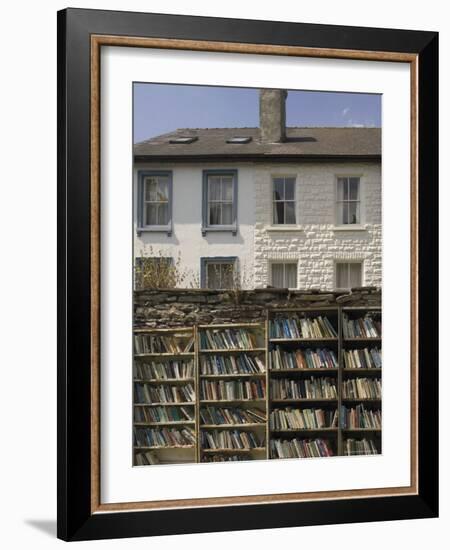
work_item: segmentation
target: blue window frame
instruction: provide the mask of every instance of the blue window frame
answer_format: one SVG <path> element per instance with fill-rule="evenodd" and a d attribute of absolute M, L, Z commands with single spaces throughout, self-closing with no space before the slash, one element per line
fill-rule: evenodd
<path fill-rule="evenodd" d="M 227 170 L 203 170 L 203 177 L 202 223 L 202 232 L 204 236 L 209 231 L 231 231 L 234 236 L 237 232 L 238 181 L 238 175 L 237 170 L 233 169 Z"/>
<path fill-rule="evenodd" d="M 237 257 L 201 257 L 200 276 L 201 288 L 218 289 L 228 289 L 234 287 L 235 277 L 238 276 L 238 261 Z"/>
<path fill-rule="evenodd" d="M 137 231 L 139 235 L 142 232 L 166 232 L 170 236 L 172 232 L 172 204 L 173 200 L 172 187 L 172 171 L 138 171 L 137 220 Z"/>

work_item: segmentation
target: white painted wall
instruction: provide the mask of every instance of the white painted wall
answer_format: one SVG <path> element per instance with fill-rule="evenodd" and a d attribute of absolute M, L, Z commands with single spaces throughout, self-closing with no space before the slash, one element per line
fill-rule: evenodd
<path fill-rule="evenodd" d="M 238 170 L 238 232 L 207 233 L 204 237 L 201 232 L 202 208 L 202 171 L 206 168 L 224 168 L 224 164 L 165 164 L 139 164 L 135 171 L 134 194 L 135 221 L 137 217 L 137 170 L 171 170 L 173 174 L 173 231 L 170 237 L 165 232 L 136 234 L 136 220 L 134 250 L 136 256 L 159 255 L 181 258 L 181 264 L 191 274 L 186 280 L 187 287 L 200 279 L 200 257 L 236 256 L 247 287 L 263 287 L 270 284 L 270 265 L 272 261 L 293 260 L 298 261 L 298 288 L 335 289 L 335 261 L 363 261 L 363 284 L 381 286 L 382 271 L 381 258 L 381 168 L 379 163 L 344 163 L 262 164 L 244 163 L 228 167 Z M 352 175 L 361 177 L 361 227 L 357 230 L 337 230 L 335 217 L 336 177 L 344 175 Z M 284 174 L 296 176 L 297 226 L 288 230 L 273 228 L 271 224 L 272 206 L 271 202 L 272 176 Z"/>
<path fill-rule="evenodd" d="M 240 272 L 252 278 L 254 267 L 253 262 L 254 252 L 253 248 L 255 216 L 255 200 L 253 180 L 253 168 L 251 164 L 242 164 L 238 166 L 209 163 L 177 165 L 165 164 L 139 164 L 135 171 L 134 188 L 134 246 L 135 256 L 149 255 L 149 246 L 159 255 L 159 249 L 163 256 L 170 256 L 176 260 L 180 254 L 182 266 L 191 274 L 186 280 L 187 286 L 200 279 L 200 257 L 238 257 Z M 224 168 L 238 168 L 238 226 L 236 236 L 230 232 L 207 232 L 204 237 L 201 232 L 202 218 L 202 173 L 204 169 L 222 169 Z M 172 236 L 162 232 L 143 232 L 138 236 L 136 232 L 137 198 L 137 170 L 171 170 L 173 174 L 173 208 L 172 212 L 173 226 Z M 249 286 L 253 284 L 251 279 Z"/>

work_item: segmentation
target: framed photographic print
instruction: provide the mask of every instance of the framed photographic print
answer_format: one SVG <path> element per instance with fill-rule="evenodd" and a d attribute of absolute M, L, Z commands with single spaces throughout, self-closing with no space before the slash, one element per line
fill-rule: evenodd
<path fill-rule="evenodd" d="M 58 389 L 58 537 L 75 540 L 431 517 L 438 514 L 437 271 L 437 117 L 438 35 L 431 32 L 70 9 L 58 13 L 59 344 Z"/>

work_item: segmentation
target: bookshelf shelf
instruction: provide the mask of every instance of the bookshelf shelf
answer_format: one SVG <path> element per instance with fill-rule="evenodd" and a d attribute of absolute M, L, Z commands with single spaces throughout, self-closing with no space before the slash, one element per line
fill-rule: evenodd
<path fill-rule="evenodd" d="M 240 374 L 236 373 L 234 374 L 216 374 L 206 375 L 200 374 L 198 378 L 205 379 L 225 379 L 246 378 L 250 379 L 255 378 L 260 378 L 264 379 L 267 375 L 264 373 L 244 373 Z"/>
<path fill-rule="evenodd" d="M 191 425 L 195 425 L 195 421 L 191 421 L 187 420 L 185 421 L 172 421 L 150 422 L 134 422 L 135 427 L 136 426 L 150 426 L 148 427 L 156 426 L 154 427 L 161 426 L 178 426 Z"/>
<path fill-rule="evenodd" d="M 338 433 L 338 427 L 327 427 L 325 428 L 297 428 L 279 429 L 275 429 L 271 428 L 271 433 L 300 433 L 304 434 L 322 432 Z"/>
<path fill-rule="evenodd" d="M 209 400 L 201 399 L 199 400 L 201 404 L 231 404 L 235 403 L 239 404 L 244 403 L 261 403 L 266 402 L 266 398 L 259 398 L 255 399 L 236 399 L 214 400 Z"/>
<path fill-rule="evenodd" d="M 236 348 L 221 348 L 219 349 L 201 349 L 200 352 L 202 354 L 209 354 L 213 355 L 226 354 L 233 354 L 240 353 L 238 354 L 257 353 L 263 353 L 267 350 L 264 348 L 246 348 L 242 349 Z"/>
<path fill-rule="evenodd" d="M 290 374 L 305 373 L 313 375 L 320 373 L 322 374 L 327 373 L 331 374 L 335 374 L 340 370 L 337 368 L 306 368 L 302 369 L 298 368 L 288 368 L 284 369 L 271 369 L 270 372 L 271 375 L 276 374 L 285 374 L 283 375 Z"/>
<path fill-rule="evenodd" d="M 202 448 L 202 453 L 208 454 L 217 453 L 243 453 L 260 452 L 264 452 L 266 451 L 266 447 L 259 447 L 255 448 L 239 448 L 233 449 L 229 448 L 211 449 Z"/>
<path fill-rule="evenodd" d="M 266 424 L 265 422 L 263 423 L 254 423 L 232 424 L 201 424 L 199 428 L 209 430 L 213 429 L 215 430 L 228 429 L 235 429 L 258 428 L 265 428 Z"/>
<path fill-rule="evenodd" d="M 267 310 L 266 322 L 206 325 L 166 329 L 139 327 L 134 332 L 137 342 L 134 356 L 136 368 L 133 377 L 135 392 L 133 403 L 135 414 L 133 425 L 136 430 L 157 431 L 156 440 L 141 437 L 133 446 L 135 454 L 150 452 L 149 463 L 165 464 L 239 460 L 237 454 L 245 460 L 278 458 L 274 445 L 298 445 L 321 440 L 327 444 L 333 456 L 360 456 L 381 453 L 381 428 L 343 428 L 345 424 L 372 423 L 374 418 L 381 418 L 381 398 L 344 397 L 344 391 L 355 391 L 354 384 L 362 384 L 363 388 L 381 384 L 381 337 L 344 337 L 344 327 L 347 334 L 381 331 L 381 309 L 376 307 L 293 308 Z M 137 442 L 147 443 L 158 442 L 173 430 L 185 435 L 181 441 L 196 441 L 191 445 L 138 446 Z M 295 425 L 299 414 L 307 424 L 312 416 L 323 428 L 271 428 L 272 414 L 284 424 Z M 290 395 L 326 392 L 337 397 L 297 398 L 275 399 L 280 393 Z M 283 330 L 302 336 L 321 333 L 323 337 L 286 337 Z M 134 465 L 147 465 L 145 457 L 135 457 Z M 226 399 L 226 395 L 243 395 L 256 397 Z M 173 397 L 190 401 L 160 401 Z M 239 448 L 220 447 L 231 443 Z M 161 348 L 161 354 L 148 351 Z M 224 398 L 211 400 L 211 395 Z M 215 444 L 218 448 L 206 448 Z"/>
<path fill-rule="evenodd" d="M 134 379 L 134 382 L 138 383 L 149 384 L 154 384 L 158 385 L 165 384 L 183 384 L 196 381 L 195 380 L 195 378 L 174 378 L 162 379 L 158 379 L 154 378 L 156 379 Z"/>
<path fill-rule="evenodd" d="M 196 406 L 196 401 L 191 401 L 193 402 L 164 402 L 142 403 L 134 403 L 134 406 L 143 407 L 143 406 L 147 407 L 160 406 Z"/>

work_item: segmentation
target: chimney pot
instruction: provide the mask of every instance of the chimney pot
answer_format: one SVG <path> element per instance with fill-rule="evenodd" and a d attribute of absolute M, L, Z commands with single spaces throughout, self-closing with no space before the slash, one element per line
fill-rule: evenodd
<path fill-rule="evenodd" d="M 286 90 L 268 89 L 262 89 L 260 92 L 260 128 L 261 142 L 266 143 L 284 142 L 286 138 L 286 112 L 285 105 L 287 94 Z"/>

